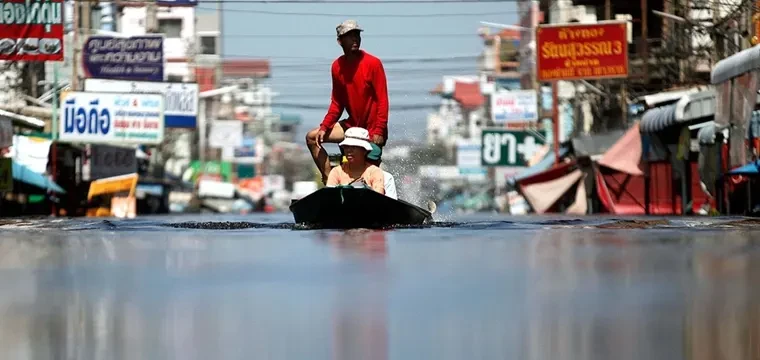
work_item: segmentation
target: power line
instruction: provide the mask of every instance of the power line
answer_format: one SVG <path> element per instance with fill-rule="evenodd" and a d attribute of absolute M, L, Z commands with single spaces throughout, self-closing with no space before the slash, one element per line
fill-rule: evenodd
<path fill-rule="evenodd" d="M 364 5 L 387 4 L 432 4 L 455 3 L 465 4 L 492 3 L 511 3 L 513 4 L 521 0 L 369 0 L 365 1 L 357 0 L 198 0 L 197 4 L 209 3 L 207 4 L 218 3 L 262 4 L 272 5 L 277 4 L 360 4 Z M 145 0 L 125 0 L 118 3 L 126 6 L 145 5 Z M 98 2 L 101 0 L 71 0 L 76 3 L 93 2 Z"/>
<path fill-rule="evenodd" d="M 421 63 L 458 61 L 469 60 L 476 60 L 480 58 L 481 54 L 460 54 L 452 55 L 430 56 L 415 57 L 411 56 L 380 56 L 373 54 L 379 57 L 383 64 L 408 63 L 420 62 Z M 245 55 L 230 54 L 223 56 L 223 60 L 275 60 L 279 59 L 296 60 L 305 60 L 310 61 L 310 64 L 297 64 L 298 66 L 305 65 L 315 65 L 315 60 L 322 60 L 326 64 L 330 64 L 339 56 L 331 57 L 310 57 L 288 56 L 259 56 Z M 285 64 L 278 66 L 292 65 L 294 64 Z"/>
<path fill-rule="evenodd" d="M 335 34 L 224 34 L 224 38 L 281 38 L 285 37 L 290 38 L 335 38 Z M 405 34 L 373 34 L 368 36 L 368 38 L 434 38 L 457 37 L 478 37 L 479 35 L 473 32 L 474 33 L 443 34 L 417 34 L 413 33 Z"/>
<path fill-rule="evenodd" d="M 472 65 L 464 65 L 462 66 L 432 67 L 415 67 L 393 68 L 385 67 L 386 76 L 395 73 L 408 73 L 417 74 L 445 72 L 457 72 L 465 70 L 470 71 L 476 70 L 476 66 Z M 321 75 L 326 74 L 329 76 L 329 67 L 310 68 L 306 67 L 302 68 L 294 66 L 292 68 L 284 69 L 282 73 L 291 74 L 300 74 L 295 76 Z"/>
<path fill-rule="evenodd" d="M 324 110 L 326 111 L 329 106 L 329 103 L 325 104 L 310 104 L 298 103 L 276 102 L 271 103 L 271 107 L 287 108 L 291 108 L 309 110 Z M 440 105 L 439 103 L 434 103 L 433 102 L 426 104 L 402 104 L 398 105 L 390 104 L 390 112 L 408 110 L 416 110 L 429 109 L 434 108 Z"/>
<path fill-rule="evenodd" d="M 455 17 L 478 16 L 505 15 L 520 13 L 516 10 L 512 11 L 482 12 L 476 13 L 437 13 L 415 14 L 377 14 L 337 13 L 326 13 L 304 12 L 287 12 L 263 10 L 241 9 L 233 9 L 223 8 L 222 11 L 227 12 L 246 13 L 291 16 L 312 16 L 335 17 L 358 17 L 365 18 L 372 17 L 395 18 L 416 18 L 439 17 Z M 217 11 L 219 8 L 210 8 L 198 7 L 196 9 L 212 11 Z"/>

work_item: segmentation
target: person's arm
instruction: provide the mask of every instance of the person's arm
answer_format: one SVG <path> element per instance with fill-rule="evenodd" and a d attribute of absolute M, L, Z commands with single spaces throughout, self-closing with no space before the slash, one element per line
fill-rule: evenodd
<path fill-rule="evenodd" d="M 389 111 L 388 93 L 386 76 L 382 62 L 379 61 L 373 69 L 372 78 L 373 87 L 377 101 L 377 112 L 374 123 L 369 131 L 372 140 L 376 136 L 384 136 L 387 126 Z"/>
<path fill-rule="evenodd" d="M 326 187 L 333 187 L 339 185 L 339 176 L 338 171 L 339 167 L 334 167 L 330 172 L 326 183 Z"/>
<path fill-rule="evenodd" d="M 343 102 L 345 98 L 339 78 L 339 67 L 337 59 L 333 64 L 331 68 L 332 85 L 331 102 L 327 113 L 320 125 L 320 130 L 326 131 L 334 126 L 345 109 L 345 105 Z"/>
<path fill-rule="evenodd" d="M 384 176 L 383 172 L 380 168 L 376 167 L 369 175 L 370 179 L 368 179 L 368 184 L 373 190 L 378 192 L 382 194 L 385 194 L 384 180 Z"/>

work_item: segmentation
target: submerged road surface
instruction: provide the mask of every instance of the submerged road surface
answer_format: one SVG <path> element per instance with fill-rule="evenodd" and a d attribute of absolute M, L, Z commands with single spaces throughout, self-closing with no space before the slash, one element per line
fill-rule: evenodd
<path fill-rule="evenodd" d="M 707 218 L 623 221 L 611 218 L 535 218 L 475 217 L 451 219 L 425 228 L 337 231 L 293 229 L 291 214 L 239 217 L 160 217 L 129 220 L 73 219 L 2 220 L 0 228 L 0 352 L 2 359 L 613 359 L 759 359 L 760 350 L 760 222 L 737 218 Z"/>

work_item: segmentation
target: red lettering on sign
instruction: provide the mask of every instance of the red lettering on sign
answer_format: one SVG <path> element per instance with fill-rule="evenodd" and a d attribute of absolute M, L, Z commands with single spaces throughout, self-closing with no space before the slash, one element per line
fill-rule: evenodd
<path fill-rule="evenodd" d="M 129 128 L 130 126 L 130 125 L 129 121 L 123 120 L 116 120 L 114 123 L 115 128 Z"/>

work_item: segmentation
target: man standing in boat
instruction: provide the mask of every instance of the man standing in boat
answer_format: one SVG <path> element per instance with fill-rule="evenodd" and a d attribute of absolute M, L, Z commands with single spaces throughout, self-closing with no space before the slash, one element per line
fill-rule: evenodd
<path fill-rule="evenodd" d="M 344 140 L 345 131 L 352 127 L 366 128 L 369 132 L 371 142 L 381 147 L 386 144 L 388 132 L 387 127 L 389 109 L 386 74 L 380 59 L 360 49 L 362 30 L 355 20 L 347 20 L 336 27 L 337 41 L 345 53 L 333 62 L 331 67 L 332 83 L 331 103 L 327 113 L 319 127 L 312 130 L 306 135 L 306 143 L 318 168 L 322 175 L 322 180 L 325 184 L 331 167 L 327 152 L 322 146 L 323 142 L 338 143 Z M 344 110 L 348 113 L 348 118 L 338 122 Z"/>

